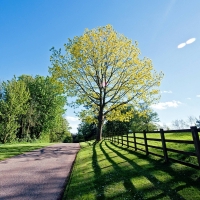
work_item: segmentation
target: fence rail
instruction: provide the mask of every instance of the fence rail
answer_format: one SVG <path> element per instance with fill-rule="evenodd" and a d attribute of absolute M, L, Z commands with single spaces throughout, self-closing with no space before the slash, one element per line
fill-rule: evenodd
<path fill-rule="evenodd" d="M 196 169 L 200 169 L 200 145 L 199 134 L 200 130 L 199 128 L 198 130 L 196 126 L 194 126 L 189 129 L 175 130 L 168 130 L 166 131 L 162 129 L 159 130 L 161 131 L 154 131 L 146 132 L 148 131 L 128 133 L 121 135 L 117 135 L 111 134 L 103 138 L 109 140 L 112 142 L 120 144 L 123 146 L 134 148 L 135 151 L 139 150 L 140 151 L 145 152 L 148 157 L 149 154 L 163 158 L 166 163 L 170 161 L 176 162 Z M 196 158 L 197 160 L 196 164 L 188 162 L 186 162 L 180 159 L 175 159 L 172 155 L 171 157 L 170 152 L 177 153 L 178 155 L 191 156 Z M 171 144 L 187 144 L 192 145 L 194 150 L 193 152 L 180 150 L 168 147 Z M 178 139 L 180 133 L 187 133 L 191 135 L 192 140 L 184 140 Z M 166 137 L 168 133 L 177 133 L 177 139 L 166 139 Z M 150 141 L 159 142 L 161 143 L 161 146 L 157 146 L 155 145 L 149 144 Z M 159 135 L 155 138 L 149 137 L 153 134 L 157 134 Z M 156 152 L 151 150 L 150 148 L 158 150 Z M 136 136 L 136 134 L 140 134 L 140 136 Z M 161 154 L 158 153 L 160 152 Z"/>

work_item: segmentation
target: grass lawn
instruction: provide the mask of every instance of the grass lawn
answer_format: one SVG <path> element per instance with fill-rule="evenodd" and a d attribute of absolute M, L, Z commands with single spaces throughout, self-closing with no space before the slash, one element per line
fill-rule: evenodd
<path fill-rule="evenodd" d="M 5 159 L 8 158 L 21 154 L 24 154 L 22 153 L 26 152 L 37 149 L 47 146 L 51 145 L 53 143 L 26 143 L 24 144 L 0 144 L 0 161 Z"/>
<path fill-rule="evenodd" d="M 140 200 L 147 199 L 151 200 L 158 199 L 172 199 L 176 200 L 181 199 L 185 199 L 189 200 L 200 199 L 200 171 L 183 165 L 172 163 L 166 164 L 158 157 L 145 155 L 141 152 L 136 152 L 133 150 L 129 149 L 108 141 L 104 141 L 96 144 L 91 142 L 89 143 L 81 143 L 82 147 L 78 154 L 71 176 L 70 180 L 65 192 L 63 199 L 76 200 L 86 200 L 95 199 L 99 200 L 108 199 L 132 199 Z"/>
<path fill-rule="evenodd" d="M 194 144 L 174 143 L 170 142 L 166 142 L 166 146 L 169 148 L 173 149 L 178 150 L 189 152 L 195 152 Z M 197 157 L 185 155 L 168 151 L 168 154 L 169 158 L 173 158 L 179 160 L 191 163 L 191 164 L 198 165 Z M 192 134 L 188 132 L 189 133 L 166 133 L 165 136 L 166 139 L 169 139 L 174 140 L 172 139 L 179 140 L 188 140 L 193 141 L 192 136 Z M 160 134 L 161 133 L 147 133 L 147 138 L 161 139 Z M 148 140 L 148 145 L 154 145 L 152 146 L 162 147 L 162 142 L 160 141 L 154 141 Z M 148 147 L 149 151 L 163 156 L 163 150 L 157 149 L 150 147 Z M 127 145 L 127 137 L 125 134 L 123 137 L 124 143 L 123 141 L 124 147 Z M 136 137 L 139 137 L 144 138 L 143 133 L 136 133 Z M 136 139 L 137 142 L 140 143 L 144 144 L 144 139 Z M 137 144 L 137 148 L 139 148 L 145 150 L 145 147 L 142 145 Z M 115 138 L 112 140 L 116 143 L 118 143 L 118 138 L 116 135 Z M 129 141 L 132 141 L 133 143 L 134 139 L 130 137 L 134 135 L 130 133 L 129 136 L 130 136 Z M 130 142 L 130 144 L 129 142 L 130 148 L 134 149 L 134 144 Z M 120 143 L 122 138 L 120 135 L 119 137 L 119 141 Z"/>

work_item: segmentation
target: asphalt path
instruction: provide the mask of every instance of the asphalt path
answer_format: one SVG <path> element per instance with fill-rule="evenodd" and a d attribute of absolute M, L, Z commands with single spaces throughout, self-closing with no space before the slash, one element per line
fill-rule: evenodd
<path fill-rule="evenodd" d="M 76 155 L 80 148 L 79 143 L 59 143 L 46 147 L 13 157 L 0 162 L 0 200 L 57 200 L 61 198 L 62 194 L 72 167 L 73 163 L 75 159 Z"/>

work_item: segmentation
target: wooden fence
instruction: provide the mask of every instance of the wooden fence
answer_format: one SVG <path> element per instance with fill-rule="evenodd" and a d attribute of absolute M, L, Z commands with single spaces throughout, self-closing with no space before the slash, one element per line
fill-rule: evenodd
<path fill-rule="evenodd" d="M 128 147 L 134 148 L 135 151 L 139 150 L 145 152 L 147 156 L 148 155 L 150 154 L 156 156 L 163 158 L 164 158 L 165 162 L 169 162 L 170 160 L 196 169 L 200 169 L 200 145 L 199 136 L 198 132 L 200 131 L 196 126 L 194 126 L 190 128 L 192 129 L 172 130 L 166 130 L 160 129 L 160 131 L 156 131 L 146 132 L 147 131 L 140 132 L 136 132 L 119 135 L 113 134 L 107 135 L 107 136 L 103 138 L 112 142 L 127 146 Z M 169 147 L 174 145 L 169 145 L 173 143 L 175 145 L 180 144 L 186 144 L 186 145 L 190 144 L 192 151 L 185 151 L 172 148 Z M 184 157 L 192 157 L 197 159 L 195 163 L 188 162 L 176 158 L 180 156 L 178 156 L 172 157 L 170 152 L 176 153 L 176 154 L 180 155 L 184 155 Z M 179 139 L 179 136 L 181 136 L 181 133 L 187 133 L 191 136 L 191 140 L 183 140 Z M 167 134 L 169 133 L 175 133 L 176 135 L 176 139 L 167 139 Z M 150 144 L 152 140 L 155 143 L 161 143 L 160 146 Z M 152 134 L 157 136 L 156 138 L 152 138 L 151 136 Z M 154 150 L 152 152 L 152 149 L 156 149 Z"/>

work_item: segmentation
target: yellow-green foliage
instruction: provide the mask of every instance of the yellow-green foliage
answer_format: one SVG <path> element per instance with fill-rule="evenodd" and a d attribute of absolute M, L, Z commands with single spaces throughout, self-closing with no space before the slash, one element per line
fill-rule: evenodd
<path fill-rule="evenodd" d="M 136 108 L 140 102 L 144 102 L 148 103 L 157 101 L 159 97 L 158 94 L 159 92 L 158 87 L 163 76 L 163 73 L 157 73 L 153 68 L 152 61 L 147 58 L 139 59 L 140 51 L 136 41 L 133 45 L 132 41 L 123 35 L 116 32 L 110 24 L 104 27 L 100 27 L 90 30 L 86 29 L 83 35 L 79 37 L 77 36 L 69 40 L 65 46 L 66 54 L 61 56 L 61 51 L 56 51 L 53 47 L 51 59 L 53 67 L 49 69 L 52 77 L 61 81 L 65 86 L 69 96 L 77 96 L 76 104 L 88 106 L 91 108 L 80 113 L 80 117 L 89 122 L 97 121 L 93 116 L 98 116 L 102 109 L 103 110 L 102 114 L 108 120 L 128 121 L 132 117 L 133 109 L 123 113 L 131 103 Z"/>

